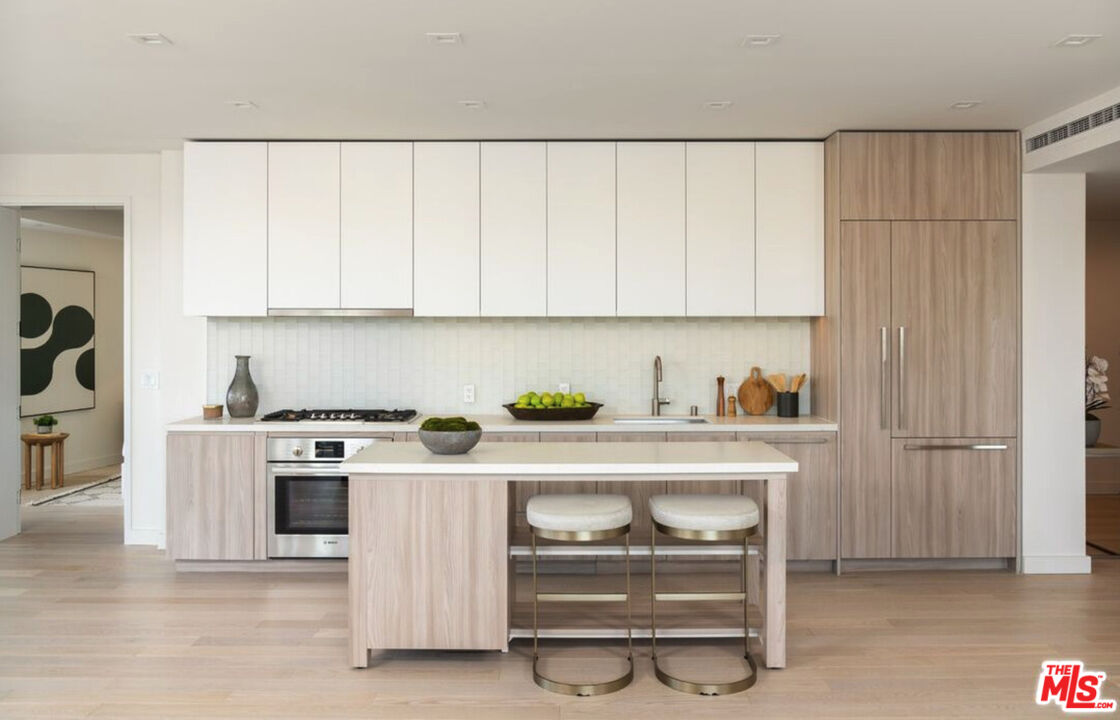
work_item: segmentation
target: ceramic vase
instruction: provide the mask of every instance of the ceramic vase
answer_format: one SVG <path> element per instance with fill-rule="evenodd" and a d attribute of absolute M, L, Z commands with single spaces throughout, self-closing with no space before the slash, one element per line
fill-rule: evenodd
<path fill-rule="evenodd" d="M 252 417 L 256 414 L 259 403 L 258 390 L 251 376 L 249 366 L 250 355 L 236 355 L 236 371 L 226 394 L 226 404 L 230 417 L 241 418 Z"/>

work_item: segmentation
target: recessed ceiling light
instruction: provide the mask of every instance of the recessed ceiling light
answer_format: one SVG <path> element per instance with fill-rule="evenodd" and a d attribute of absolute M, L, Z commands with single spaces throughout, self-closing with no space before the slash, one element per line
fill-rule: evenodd
<path fill-rule="evenodd" d="M 1088 44 L 1102 37 L 1100 34 L 1070 34 L 1057 41 L 1054 45 L 1060 47 L 1080 47 Z"/>
<path fill-rule="evenodd" d="M 454 45 L 462 43 L 462 35 L 458 32 L 430 32 L 425 34 L 430 43 L 440 45 Z"/>
<path fill-rule="evenodd" d="M 254 102 L 247 100 L 230 100 L 225 103 L 226 105 L 238 110 L 253 110 L 259 108 Z"/>
<path fill-rule="evenodd" d="M 462 108 L 473 110 L 478 110 L 485 109 L 486 103 L 481 100 L 461 100 L 457 102 Z"/>
<path fill-rule="evenodd" d="M 169 38 L 159 33 L 140 33 L 138 34 L 129 34 L 127 37 L 138 43 L 145 45 L 169 45 L 173 44 Z"/>
<path fill-rule="evenodd" d="M 708 110 L 718 111 L 727 110 L 733 105 L 732 101 L 722 100 L 720 101 L 708 101 L 703 103 L 703 107 Z"/>
<path fill-rule="evenodd" d="M 954 102 L 950 107 L 951 109 L 958 110 L 967 110 L 972 109 L 981 104 L 981 101 L 973 100 L 962 101 Z"/>
<path fill-rule="evenodd" d="M 760 47 L 771 46 L 783 37 L 779 34 L 755 34 L 746 36 L 740 41 L 740 45 L 744 47 Z"/>

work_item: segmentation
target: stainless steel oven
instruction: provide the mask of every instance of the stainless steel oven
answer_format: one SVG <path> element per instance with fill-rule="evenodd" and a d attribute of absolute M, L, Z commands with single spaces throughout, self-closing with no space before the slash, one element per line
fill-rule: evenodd
<path fill-rule="evenodd" d="M 267 441 L 268 558 L 345 558 L 348 554 L 348 477 L 338 468 L 341 462 L 363 448 L 375 442 L 393 441 L 391 436 L 354 438 L 271 437 Z"/>

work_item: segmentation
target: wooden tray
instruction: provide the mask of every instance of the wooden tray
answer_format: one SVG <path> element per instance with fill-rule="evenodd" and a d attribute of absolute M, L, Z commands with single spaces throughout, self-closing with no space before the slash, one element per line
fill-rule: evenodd
<path fill-rule="evenodd" d="M 557 408 L 516 408 L 514 403 L 508 403 L 503 405 L 515 419 L 530 421 L 565 421 L 588 420 L 592 418 L 603 405 L 599 403 L 590 403 L 585 407 Z"/>

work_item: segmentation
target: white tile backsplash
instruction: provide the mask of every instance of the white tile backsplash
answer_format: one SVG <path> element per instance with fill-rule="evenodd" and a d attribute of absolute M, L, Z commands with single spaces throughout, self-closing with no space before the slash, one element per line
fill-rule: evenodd
<path fill-rule="evenodd" d="M 485 318 L 213 318 L 208 321 L 208 402 L 223 403 L 237 354 L 251 354 L 251 370 L 260 392 L 262 413 L 285 407 L 413 407 L 424 413 L 501 414 L 501 404 L 530 389 L 555 391 L 560 381 L 606 405 L 604 413 L 649 413 L 652 391 L 653 357 L 660 353 L 664 367 L 663 394 L 672 400 L 665 413 L 687 413 L 690 405 L 698 405 L 701 413 L 714 413 L 717 375 L 724 374 L 731 393 L 756 364 L 768 374 L 809 372 L 809 320 L 805 318 Z M 462 385 L 476 385 L 476 403 L 462 403 Z M 809 413 L 808 387 L 801 394 L 801 413 Z"/>

